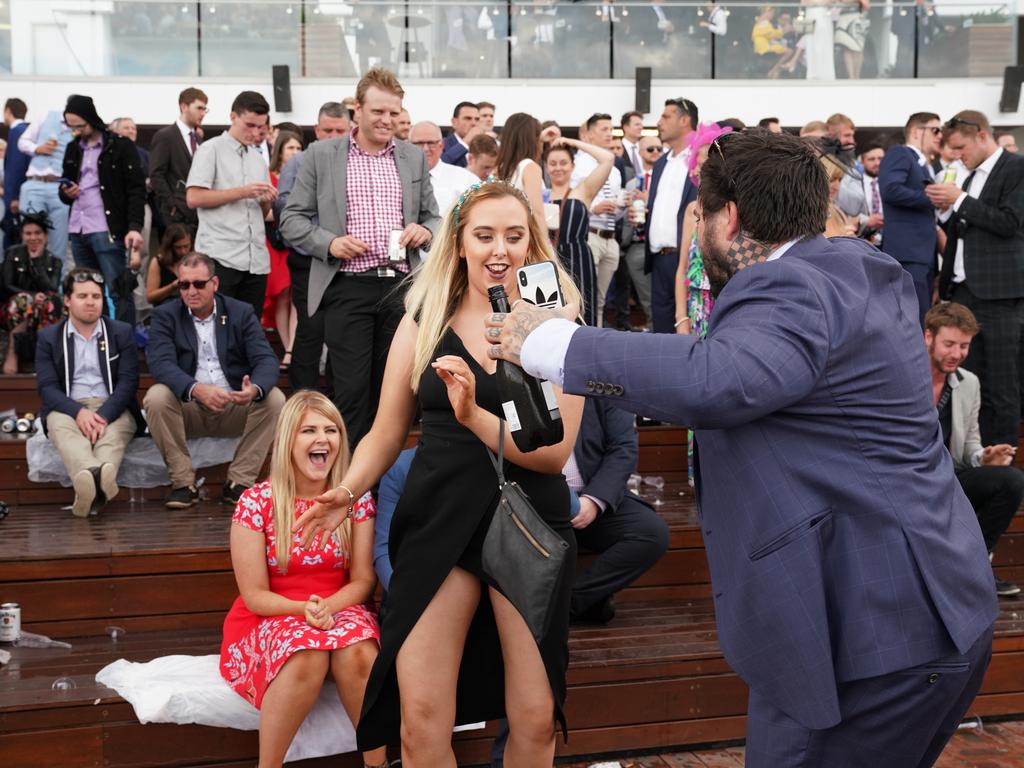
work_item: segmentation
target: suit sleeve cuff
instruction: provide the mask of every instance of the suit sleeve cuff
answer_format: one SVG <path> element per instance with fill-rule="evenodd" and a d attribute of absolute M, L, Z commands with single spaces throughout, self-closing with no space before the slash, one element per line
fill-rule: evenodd
<path fill-rule="evenodd" d="M 582 498 L 586 498 L 592 500 L 598 508 L 600 513 L 602 513 L 607 509 L 608 503 L 596 497 L 589 494 L 581 494 Z"/>
<path fill-rule="evenodd" d="M 262 401 L 265 395 L 263 389 L 257 384 L 253 384 L 257 390 L 257 394 L 256 401 Z"/>
<path fill-rule="evenodd" d="M 523 368 L 533 376 L 548 380 L 562 387 L 564 377 L 564 361 L 573 335 L 579 326 L 566 319 L 556 318 L 545 322 L 528 335 L 524 342 L 520 357 Z"/>
<path fill-rule="evenodd" d="M 970 466 L 975 467 L 981 466 L 981 460 L 983 453 L 984 448 L 979 448 L 972 453 L 970 457 Z"/>

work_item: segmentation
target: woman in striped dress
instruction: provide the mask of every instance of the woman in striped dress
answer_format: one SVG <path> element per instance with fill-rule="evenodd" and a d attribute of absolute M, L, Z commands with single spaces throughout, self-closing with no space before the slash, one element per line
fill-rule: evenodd
<path fill-rule="evenodd" d="M 583 298 L 582 315 L 587 325 L 597 326 L 597 279 L 593 257 L 587 241 L 589 228 L 589 208 L 595 196 L 601 189 L 614 167 L 614 156 L 612 152 L 593 145 L 564 137 L 559 137 L 553 141 L 545 159 L 545 167 L 551 181 L 550 202 L 559 206 L 559 228 L 552 233 L 551 237 L 564 267 L 570 272 Z M 597 167 L 575 188 L 570 187 L 576 151 L 585 151 L 597 161 Z"/>

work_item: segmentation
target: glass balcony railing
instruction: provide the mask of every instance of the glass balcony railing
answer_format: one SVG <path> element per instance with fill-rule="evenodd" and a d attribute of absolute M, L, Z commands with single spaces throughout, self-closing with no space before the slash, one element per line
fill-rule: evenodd
<path fill-rule="evenodd" d="M 654 78 L 836 79 L 986 77 L 1001 76 L 1003 67 L 1016 61 L 1017 2 L 918 0 L 806 0 L 767 6 L 752 0 L 664 2 L 523 0 L 504 2 L 415 2 L 400 0 L 204 0 L 200 2 L 152 0 L 0 0 L 0 73 L 68 77 L 264 77 L 272 64 L 290 64 L 295 77 L 352 78 L 374 64 L 393 68 L 402 78 L 633 78 L 637 67 L 651 67 Z"/>

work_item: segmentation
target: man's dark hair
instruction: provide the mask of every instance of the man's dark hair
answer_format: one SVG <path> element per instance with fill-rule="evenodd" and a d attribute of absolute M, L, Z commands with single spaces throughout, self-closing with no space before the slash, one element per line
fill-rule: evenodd
<path fill-rule="evenodd" d="M 457 104 L 454 109 L 453 114 L 453 118 L 459 118 L 461 110 L 466 107 L 474 109 L 478 109 L 478 105 L 476 103 L 467 101 L 462 101 Z"/>
<path fill-rule="evenodd" d="M 27 106 L 25 102 L 19 98 L 8 98 L 4 104 L 5 109 L 10 110 L 14 118 L 22 120 L 26 117 L 27 111 Z"/>
<path fill-rule="evenodd" d="M 628 111 L 623 114 L 620 121 L 620 127 L 624 127 L 627 126 L 633 117 L 639 117 L 643 121 L 643 114 L 638 111 Z"/>
<path fill-rule="evenodd" d="M 924 318 L 924 324 L 925 330 L 929 331 L 934 338 L 943 327 L 954 327 L 971 336 L 977 335 L 980 330 L 980 326 L 971 310 L 961 304 L 953 302 L 944 302 L 936 305 L 929 309 Z"/>
<path fill-rule="evenodd" d="M 860 154 L 863 155 L 875 150 L 887 151 L 886 145 L 880 141 L 870 141 L 862 147 Z"/>
<path fill-rule="evenodd" d="M 216 275 L 216 263 L 213 258 L 204 253 L 196 251 L 192 251 L 183 258 L 179 264 L 179 267 L 193 267 L 206 266 L 211 279 Z"/>
<path fill-rule="evenodd" d="M 345 106 L 338 102 L 325 102 L 320 108 L 318 112 L 317 120 L 318 124 L 323 116 L 339 119 L 340 118 L 350 119 L 350 115 L 349 111 Z"/>
<path fill-rule="evenodd" d="M 912 128 L 924 126 L 929 122 L 941 120 L 938 114 L 927 112 L 919 112 L 911 114 L 906 123 L 904 129 L 904 134 L 907 135 Z"/>
<path fill-rule="evenodd" d="M 716 125 L 720 128 L 730 127 L 735 132 L 741 132 L 746 130 L 746 124 L 738 118 L 728 118 L 722 120 L 716 121 Z"/>
<path fill-rule="evenodd" d="M 678 97 L 665 100 L 665 106 L 673 106 L 679 111 L 680 115 L 689 115 L 691 128 L 696 129 L 698 124 L 699 116 L 698 108 L 694 102 L 682 97 Z"/>
<path fill-rule="evenodd" d="M 104 286 L 102 282 L 97 282 L 94 278 L 95 274 L 102 277 L 99 269 L 81 267 L 77 267 L 66 272 L 63 279 L 63 294 L 66 298 L 72 295 L 76 283 L 85 282 L 93 282 L 99 286 L 102 292 L 104 290 Z"/>
<path fill-rule="evenodd" d="M 780 124 L 779 118 L 775 117 L 767 117 L 760 119 L 757 125 L 758 128 L 768 128 L 772 124 Z"/>
<path fill-rule="evenodd" d="M 231 111 L 237 115 L 245 113 L 250 113 L 258 115 L 267 115 L 270 111 L 269 105 L 265 98 L 259 93 L 254 91 L 242 91 L 235 98 L 231 106 Z"/>
<path fill-rule="evenodd" d="M 708 157 L 702 168 L 699 198 L 704 214 L 719 212 L 729 201 L 736 202 L 743 233 L 765 244 L 779 244 L 795 238 L 816 235 L 824 231 L 829 205 L 829 184 L 817 152 L 805 142 L 787 134 L 774 134 L 764 130 L 745 133 L 730 133 L 718 138 L 709 148 Z"/>
<path fill-rule="evenodd" d="M 471 140 L 468 147 L 468 154 L 472 155 L 475 157 L 481 155 L 497 156 L 498 152 L 498 144 L 494 138 L 485 134 L 480 134 Z"/>
<path fill-rule="evenodd" d="M 599 122 L 603 120 L 611 121 L 612 119 L 611 115 L 606 113 L 595 113 L 588 117 L 583 126 L 585 130 L 589 131 Z"/>
<path fill-rule="evenodd" d="M 190 87 L 185 89 L 179 94 L 178 101 L 179 105 L 182 104 L 189 105 L 194 101 L 198 100 L 208 104 L 208 98 L 206 93 L 198 88 Z"/>
<path fill-rule="evenodd" d="M 280 131 L 284 131 L 296 134 L 301 138 L 303 134 L 302 128 L 293 122 L 287 121 L 283 121 L 273 126 Z"/>

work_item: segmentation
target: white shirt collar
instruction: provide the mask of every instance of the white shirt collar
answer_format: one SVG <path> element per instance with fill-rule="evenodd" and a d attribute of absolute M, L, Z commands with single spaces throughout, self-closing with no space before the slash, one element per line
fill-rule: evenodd
<path fill-rule="evenodd" d="M 204 324 L 208 322 L 212 323 L 214 318 L 216 315 L 216 304 L 214 309 L 209 316 L 203 319 L 198 318 L 192 311 L 189 307 L 188 312 L 193 320 L 194 323 Z"/>
<path fill-rule="evenodd" d="M 783 255 L 802 238 L 795 238 L 778 247 L 778 248 L 769 255 L 766 261 L 773 261 L 779 258 Z"/>
<path fill-rule="evenodd" d="M 927 159 L 921 149 L 916 146 L 909 144 L 907 144 L 908 147 L 913 150 L 916 155 L 917 155 L 919 160 L 919 164 L 923 165 L 927 165 Z"/>
<path fill-rule="evenodd" d="M 76 336 L 84 341 L 89 342 L 102 336 L 102 321 L 98 321 L 94 327 L 93 332 L 89 338 L 87 338 L 78 331 L 73 321 L 69 317 L 66 328 L 66 335 L 69 337 Z"/>
<path fill-rule="evenodd" d="M 985 161 L 974 170 L 983 172 L 986 176 L 990 174 L 1004 151 L 1003 147 L 997 147 L 996 151 L 991 154 Z"/>

